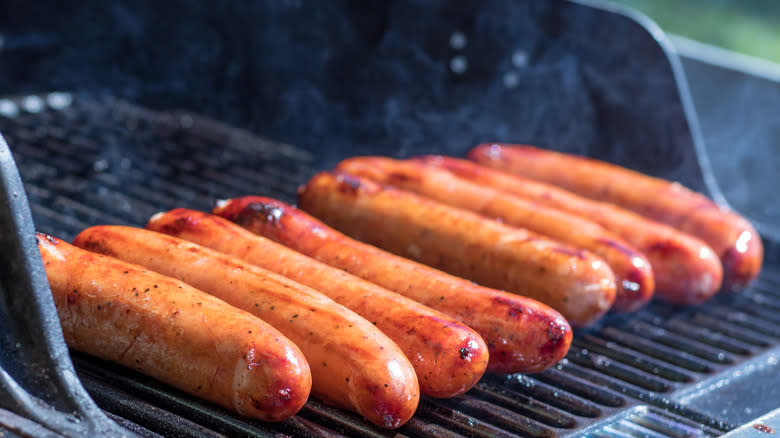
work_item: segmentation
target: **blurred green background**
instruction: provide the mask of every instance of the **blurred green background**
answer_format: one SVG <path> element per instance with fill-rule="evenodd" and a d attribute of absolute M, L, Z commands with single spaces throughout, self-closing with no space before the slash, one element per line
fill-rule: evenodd
<path fill-rule="evenodd" d="M 728 0 L 610 0 L 614 3 L 629 6 L 649 16 L 666 32 L 776 62 L 780 62 L 780 0 L 746 0 L 742 1 Z"/>

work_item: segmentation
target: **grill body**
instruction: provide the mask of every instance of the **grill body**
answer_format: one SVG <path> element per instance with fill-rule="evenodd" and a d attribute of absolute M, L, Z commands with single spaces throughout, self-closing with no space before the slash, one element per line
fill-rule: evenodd
<path fill-rule="evenodd" d="M 687 310 L 654 302 L 635 315 L 610 315 L 598 326 L 578 333 L 569 355 L 557 367 L 535 375 L 488 375 L 469 393 L 451 400 L 423 399 L 416 418 L 396 432 L 408 436 L 464 435 L 469 436 L 575 436 L 589 430 L 597 436 L 655 432 L 659 436 L 717 436 L 776 406 L 771 383 L 778 380 L 777 364 L 780 335 L 780 271 L 768 266 L 755 286 L 739 294 L 720 296 L 703 306 Z M 316 154 L 295 146 L 266 140 L 237 129 L 188 113 L 155 112 L 112 98 L 97 99 L 75 95 L 66 107 L 0 118 L 0 131 L 5 132 L 23 177 L 38 230 L 69 239 L 85 227 L 100 223 L 142 225 L 154 212 L 182 206 L 208 211 L 216 199 L 261 192 L 294 203 L 296 187 L 319 169 Z M 294 419 L 278 424 L 253 423 L 117 366 L 74 353 L 75 366 L 87 390 L 102 408 L 147 435 L 280 434 L 295 436 L 387 436 L 390 432 L 379 430 L 351 414 L 335 410 L 312 399 Z M 756 397 L 754 392 L 763 388 L 764 396 Z"/>
<path fill-rule="evenodd" d="M 17 161 L 37 229 L 68 240 L 86 226 L 108 223 L 140 226 L 155 212 L 181 206 L 208 211 L 216 199 L 259 193 L 294 203 L 296 187 L 316 172 L 354 154 L 410 155 L 437 152 L 461 157 L 470 146 L 490 139 L 530 143 L 593 156 L 674 180 L 723 200 L 709 167 L 678 60 L 663 47 L 664 36 L 650 23 L 589 4 L 491 0 L 486 2 L 397 1 L 376 3 L 340 2 L 264 2 L 207 8 L 192 2 L 119 2 L 95 7 L 76 2 L 68 15 L 38 17 L 22 3 L 10 5 L 15 22 L 0 22 L 8 37 L 0 54 L 0 93 L 13 96 L 0 99 L 0 127 Z M 581 436 L 718 436 L 780 405 L 771 388 L 778 387 L 780 344 L 780 273 L 775 242 L 767 238 L 767 264 L 761 277 L 751 289 L 688 310 L 653 302 L 636 315 L 607 317 L 599 326 L 578 332 L 570 354 L 557 367 L 535 375 L 487 376 L 470 392 L 452 400 L 424 399 L 411 422 L 397 431 L 380 430 L 350 414 L 311 400 L 299 415 L 278 425 L 248 421 L 120 367 L 75 353 L 72 359 L 84 387 L 108 416 L 141 436 Z M 17 419 L 0 415 L 0 422 L 10 432 L 26 434 Z M 178 19 L 155 18 L 183 10 Z M 68 93 L 23 94 L 58 89 Z"/>

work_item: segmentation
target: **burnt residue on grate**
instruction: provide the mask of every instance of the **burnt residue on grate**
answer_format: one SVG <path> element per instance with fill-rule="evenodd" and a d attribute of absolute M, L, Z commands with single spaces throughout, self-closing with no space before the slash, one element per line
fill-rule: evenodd
<path fill-rule="evenodd" d="M 553 368 L 534 375 L 488 375 L 467 394 L 448 400 L 423 399 L 416 417 L 397 431 L 380 430 L 351 414 L 312 400 L 296 417 L 276 425 L 247 420 L 123 368 L 78 354 L 74 361 L 86 387 L 104 410 L 145 432 L 140 435 L 217 436 L 224 435 L 410 437 L 457 436 L 574 436 L 591 429 L 594 436 L 688 436 L 692 430 L 701 436 L 716 436 L 735 427 L 717 416 L 675 402 L 675 394 L 709 378 L 735 369 L 747 360 L 778 345 L 780 338 L 780 275 L 769 269 L 749 291 L 719 298 L 694 309 L 674 308 L 655 302 L 631 316 L 610 316 L 596 328 L 579 332 L 566 359 Z M 46 105 L 39 111 L 0 116 L 0 128 L 16 158 L 39 230 L 69 239 L 85 227 L 103 223 L 141 225 L 155 212 L 183 206 L 208 211 L 216 199 L 257 193 L 294 202 L 296 188 L 318 169 L 318 156 L 306 150 L 258 138 L 240 130 L 187 114 L 159 114 L 116 100 L 72 96 L 68 105 L 56 109 Z"/>
<path fill-rule="evenodd" d="M 143 225 L 150 216 L 160 210 L 185 205 L 196 209 L 209 210 L 216 199 L 262 192 L 289 202 L 294 201 L 296 188 L 312 170 L 312 156 L 308 152 L 286 145 L 262 140 L 214 122 L 195 118 L 186 114 L 175 116 L 153 114 L 120 102 L 108 101 L 97 102 L 76 100 L 66 109 L 33 114 L 23 113 L 11 118 L 0 118 L 0 132 L 7 132 L 12 139 L 12 151 L 24 177 L 38 228 L 67 239 L 88 225 L 99 223 Z"/>

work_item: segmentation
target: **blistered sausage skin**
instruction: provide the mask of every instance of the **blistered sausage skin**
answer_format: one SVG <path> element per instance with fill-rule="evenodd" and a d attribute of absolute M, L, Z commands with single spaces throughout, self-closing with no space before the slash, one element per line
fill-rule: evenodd
<path fill-rule="evenodd" d="M 746 287 L 759 274 L 763 259 L 763 245 L 759 235 L 750 222 L 735 212 L 720 207 L 705 196 L 686 188 L 679 184 L 646 175 L 602 161 L 525 146 L 515 145 L 483 144 L 473 149 L 468 155 L 471 159 L 484 165 L 560 186 L 565 189 L 586 197 L 615 204 L 649 218 L 666 224 L 701 239 L 717 253 L 723 265 L 723 289 L 734 290 Z"/>
<path fill-rule="evenodd" d="M 38 244 L 66 341 L 69 347 L 134 369 L 184 391 L 250 417 L 266 421 L 281 421 L 294 415 L 306 402 L 311 386 L 309 366 L 299 349 L 278 331 L 254 316 L 177 280 L 147 270 L 142 267 L 80 249 L 51 236 L 37 234 Z"/>
<path fill-rule="evenodd" d="M 617 293 L 613 310 L 628 312 L 635 311 L 650 300 L 654 292 L 654 280 L 649 261 L 637 250 L 624 241 L 595 223 L 552 208 L 542 206 L 507 193 L 478 185 L 460 178 L 445 170 L 416 161 L 403 161 L 380 157 L 354 157 L 341 162 L 337 169 L 384 184 L 407 190 L 454 207 L 465 209 L 512 226 L 521 227 L 576 247 L 586 249 L 603 258 L 615 274 Z"/>
<path fill-rule="evenodd" d="M 294 207 L 268 197 L 248 196 L 218 202 L 213 212 L 234 222 L 254 233 L 268 238 L 325 263 L 398 293 L 454 317 L 476 330 L 487 343 L 489 351 L 488 371 L 503 373 L 524 372 L 537 372 L 556 364 L 568 351 L 572 338 L 571 327 L 558 312 L 534 300 L 501 291 L 490 289 L 398 256 L 350 238 Z"/>
<path fill-rule="evenodd" d="M 96 226 L 83 231 L 74 239 L 74 244 L 83 248 L 122 259 L 179 279 L 232 305 L 250 312 L 267 322 L 293 341 L 303 353 L 310 366 L 312 377 L 312 394 L 329 404 L 358 412 L 370 421 L 382 427 L 393 428 L 402 425 L 413 415 L 419 400 L 419 388 L 414 370 L 397 346 L 368 321 L 314 290 L 235 258 L 178 238 L 139 228 L 119 226 Z"/>
<path fill-rule="evenodd" d="M 320 262 L 277 243 L 253 233 L 219 216 L 181 208 L 155 215 L 148 221 L 147 228 L 187 240 L 236 257 L 291 279 L 319 291 L 372 322 L 400 347 L 415 369 L 422 393 L 433 397 L 448 398 L 464 393 L 474 385 L 485 372 L 488 361 L 488 351 L 484 340 L 470 328 L 449 316 L 372 283 Z"/>
<path fill-rule="evenodd" d="M 469 279 L 485 286 L 505 290 L 535 299 L 556 309 L 574 326 L 586 326 L 598 320 L 613 304 L 616 292 L 614 276 L 607 264 L 590 252 L 565 245 L 529 231 L 506 226 L 464 210 L 454 208 L 409 192 L 381 186 L 373 181 L 338 172 L 323 172 L 314 176 L 299 191 L 299 207 L 352 237 L 449 273 Z"/>
<path fill-rule="evenodd" d="M 623 238 L 647 257 L 653 269 L 656 287 L 655 296 L 665 301 L 683 305 L 698 304 L 712 297 L 720 288 L 722 277 L 722 266 L 715 252 L 701 240 L 663 224 L 650 220 L 615 205 L 596 201 L 573 194 L 560 188 L 496 170 L 467 161 L 448 157 L 435 156 L 419 158 L 428 164 L 445 168 L 457 176 L 483 186 L 490 187 L 521 197 L 538 204 L 583 217 L 600 225 Z"/>

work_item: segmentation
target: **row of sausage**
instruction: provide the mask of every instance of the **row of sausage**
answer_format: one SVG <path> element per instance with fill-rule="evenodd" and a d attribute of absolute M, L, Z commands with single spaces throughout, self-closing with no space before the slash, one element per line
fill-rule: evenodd
<path fill-rule="evenodd" d="M 219 201 L 211 214 L 180 208 L 153 216 L 144 228 L 99 225 L 82 231 L 71 244 L 40 233 L 38 241 L 66 339 L 70 347 L 127 366 L 252 418 L 277 422 L 297 413 L 310 394 L 332 405 L 357 412 L 375 424 L 389 428 L 401 426 L 412 416 L 422 395 L 445 398 L 465 393 L 487 371 L 505 373 L 541 371 L 559 361 L 569 349 L 573 328 L 591 324 L 610 310 L 635 311 L 653 296 L 679 304 L 701 303 L 720 289 L 744 287 L 760 270 L 760 239 L 747 221 L 676 185 L 630 173 L 620 178 L 646 178 L 659 186 L 646 187 L 592 170 L 588 166 L 607 166 L 608 171 L 631 172 L 606 164 L 520 146 L 482 145 L 470 152 L 474 162 L 440 156 L 401 160 L 378 157 L 357 157 L 343 161 L 335 170 L 317 174 L 299 190 L 299 209 L 270 198 L 255 196 Z M 727 217 L 710 236 L 728 244 L 660 223 L 658 217 L 675 217 L 672 210 L 693 204 L 695 209 L 681 221 L 699 222 L 691 230 L 708 233 L 698 217 Z M 633 213 L 621 197 L 640 203 L 660 200 L 660 206 Z M 585 167 L 589 183 L 566 185 L 570 175 Z M 537 169 L 531 177 L 557 184 L 571 191 L 516 176 L 529 168 Z M 549 154 L 551 163 L 566 170 L 566 178 L 556 178 L 554 170 L 542 170 Z M 631 198 L 617 185 L 626 183 L 647 194 Z M 724 222 L 741 229 L 724 231 Z M 718 209 L 709 216 L 700 212 Z"/>

